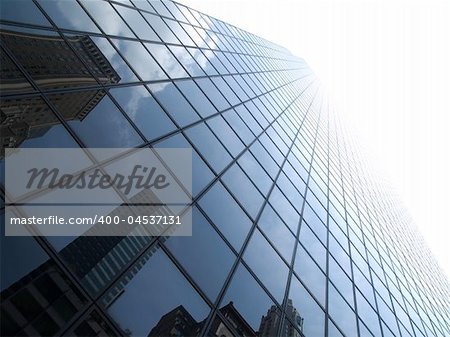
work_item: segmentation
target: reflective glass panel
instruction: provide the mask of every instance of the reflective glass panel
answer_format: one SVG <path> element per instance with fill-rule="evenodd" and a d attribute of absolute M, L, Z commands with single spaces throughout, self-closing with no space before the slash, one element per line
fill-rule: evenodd
<path fill-rule="evenodd" d="M 202 198 L 199 202 L 200 206 L 204 209 L 213 222 L 218 226 L 220 230 L 237 250 L 239 250 L 251 226 L 251 221 L 231 196 L 225 189 L 221 183 L 217 181 L 211 188 Z"/>
<path fill-rule="evenodd" d="M 144 86 L 137 86 L 133 87 L 126 87 L 109 90 L 113 96 L 118 102 L 130 118 L 145 136 L 148 140 L 152 140 L 175 130 L 175 126 L 166 114 Z"/>
<path fill-rule="evenodd" d="M 134 147 L 144 142 L 116 106 L 102 90 L 95 90 L 93 91 L 86 91 L 48 95 L 50 101 L 54 104 L 58 111 L 75 131 L 86 146 L 93 147 Z"/>
<path fill-rule="evenodd" d="M 189 317 L 186 329 L 191 328 L 205 319 L 209 312 L 209 307 L 165 254 L 159 248 L 146 253 L 136 262 L 135 267 L 127 271 L 123 277 L 109 292 L 121 291 L 119 296 L 111 304 L 108 292 L 104 297 L 104 304 L 107 308 L 108 313 L 117 323 L 123 331 L 127 331 L 130 336 L 169 335 L 169 332 L 181 327 L 177 326 L 177 318 Z M 164 319 L 169 316 L 174 318 L 170 320 Z"/>

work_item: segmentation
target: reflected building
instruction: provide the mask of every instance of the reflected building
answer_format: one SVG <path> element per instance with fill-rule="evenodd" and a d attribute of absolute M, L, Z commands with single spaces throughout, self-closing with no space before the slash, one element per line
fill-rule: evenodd
<path fill-rule="evenodd" d="M 447 280 L 396 194 L 375 171 L 338 112 L 334 110 L 315 74 L 303 59 L 292 54 L 285 48 L 174 1 L 117 1 L 22 1 L 18 12 L 16 0 L 0 1 L 1 39 L 1 140 L 4 147 L 33 147 L 192 148 L 193 235 L 189 237 L 165 236 L 88 237 L 68 238 L 1 237 L 2 335 L 65 336 L 188 336 L 391 337 L 445 337 L 450 335 L 450 288 Z"/>
<path fill-rule="evenodd" d="M 96 76 L 100 83 L 107 84 L 118 83 L 121 79 L 109 62 L 89 36 L 71 36 L 64 39 L 57 35 L 50 35 L 34 34 L 10 31 L 2 31 L 0 35 L 0 41 L 9 47 L 11 52 L 18 58 L 21 66 L 30 71 L 35 81 L 43 88 L 62 89 L 76 85 L 84 86 L 97 84 Z M 41 137 L 53 126 L 60 123 L 44 102 L 39 97 L 17 101 L 13 100 L 0 104 L 1 141 L 3 147 L 19 147 L 25 139 Z M 54 100 L 59 107 L 59 113 L 65 121 L 77 120 L 82 121 L 85 117 L 101 100 L 105 95 L 104 91 L 98 90 L 96 91 L 81 91 L 71 95 L 55 95 Z M 2 51 L 1 81 L 0 90 L 4 93 L 10 93 L 19 92 L 30 85 L 6 54 Z M 79 58 L 71 52 L 72 48 L 78 51 Z"/>

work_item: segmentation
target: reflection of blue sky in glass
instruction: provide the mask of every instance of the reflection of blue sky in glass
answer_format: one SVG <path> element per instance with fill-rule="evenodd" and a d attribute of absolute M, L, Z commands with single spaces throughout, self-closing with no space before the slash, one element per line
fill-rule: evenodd
<path fill-rule="evenodd" d="M 251 222 L 247 215 L 243 211 L 236 203 L 220 182 L 217 182 L 199 201 L 200 206 L 206 211 L 208 215 L 219 228 L 220 230 L 235 248 L 237 250 L 239 250 L 250 228 Z M 216 206 L 220 204 L 220 208 Z"/>
<path fill-rule="evenodd" d="M 175 126 L 166 114 L 144 86 L 135 86 L 133 87 L 124 87 L 110 90 L 111 93 L 131 119 L 145 136 L 148 140 L 152 140 L 160 136 L 167 134 L 171 131 L 175 130 Z"/>
<path fill-rule="evenodd" d="M 257 283 L 255 279 L 250 274 L 243 265 L 239 265 L 239 266 L 235 273 L 232 281 L 220 305 L 221 307 L 227 304 L 231 301 L 248 324 L 256 331 L 258 331 L 262 315 L 266 314 L 267 310 L 270 309 L 273 303 L 268 296 Z"/>
<path fill-rule="evenodd" d="M 122 329 L 129 329 L 132 336 L 147 336 L 150 331 L 158 322 L 162 316 L 178 306 L 181 305 L 190 313 L 195 320 L 200 321 L 206 318 L 209 312 L 209 308 L 192 287 L 161 250 L 157 250 L 136 274 L 132 276 L 131 280 L 127 282 L 124 291 L 114 303 L 108 308 L 108 312 L 118 323 Z"/>
<path fill-rule="evenodd" d="M 289 297 L 292 301 L 294 308 L 296 308 L 302 318 L 304 319 L 303 324 L 303 332 L 305 336 L 309 337 L 320 336 L 324 336 L 325 326 L 325 315 L 323 311 L 299 281 L 293 276 L 291 283 L 289 294 Z"/>
<path fill-rule="evenodd" d="M 204 290 L 213 302 L 214 301 L 227 275 L 230 270 L 235 257 L 230 250 L 203 216 L 195 207 L 193 213 L 192 230 L 193 232 L 192 237 L 171 237 L 164 243 Z"/>
<path fill-rule="evenodd" d="M 244 253 L 244 259 L 257 276 L 274 296 L 279 303 L 282 303 L 288 274 L 288 268 L 269 244 L 259 231 L 255 231 Z"/>
<path fill-rule="evenodd" d="M 98 29 L 93 22 L 79 5 L 76 1 L 56 0 L 38 0 L 39 4 L 44 8 L 47 13 L 56 24 L 61 28 L 76 30 L 99 33 Z M 21 1 L 22 3 L 26 1 Z"/>

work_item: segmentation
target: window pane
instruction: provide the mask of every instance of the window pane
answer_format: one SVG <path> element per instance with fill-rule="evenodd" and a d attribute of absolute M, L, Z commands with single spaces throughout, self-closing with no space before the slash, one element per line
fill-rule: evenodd
<path fill-rule="evenodd" d="M 202 76 L 206 75 L 204 73 L 200 67 L 194 59 L 189 53 L 184 46 L 168 46 L 169 50 L 170 49 L 177 59 L 184 67 L 189 73 L 189 75 L 193 77 L 198 76 Z"/>
<path fill-rule="evenodd" d="M 86 13 L 79 5 L 76 1 L 54 0 L 39 0 L 39 3 L 59 28 L 63 28 L 84 31 L 99 33 L 98 29 Z M 26 1 L 22 1 L 21 4 L 25 2 Z M 3 10 L 3 3 L 2 5 L 2 12 Z"/>
<path fill-rule="evenodd" d="M 293 308 L 297 310 L 300 316 L 303 320 L 302 325 L 302 331 L 305 336 L 324 336 L 325 330 L 325 316 L 323 311 L 320 307 L 298 280 L 296 277 L 293 276 L 289 293 L 289 298 L 292 302 Z"/>
<path fill-rule="evenodd" d="M 145 44 L 147 48 L 153 56 L 159 63 L 169 76 L 171 78 L 182 78 L 189 76 L 177 60 L 171 53 L 168 48 L 164 45 L 148 43 Z"/>
<path fill-rule="evenodd" d="M 198 154 L 196 150 L 192 149 L 192 173 L 193 171 L 192 184 L 193 196 L 195 196 L 204 188 L 211 182 L 214 176 L 212 172 Z M 169 147 L 178 148 L 191 148 L 191 146 L 186 139 L 181 133 L 179 133 L 153 145 L 157 148 L 165 148 Z"/>
<path fill-rule="evenodd" d="M 198 120 L 199 118 L 198 114 L 195 112 L 173 83 L 168 82 L 166 83 L 148 85 L 152 92 L 160 102 L 166 110 L 175 120 L 181 126 L 185 126 L 194 122 Z"/>
<path fill-rule="evenodd" d="M 210 126 L 212 130 L 218 138 L 224 145 L 227 150 L 235 157 L 243 150 L 244 146 L 232 129 L 228 125 L 220 115 L 210 119 L 206 123 Z"/>
<path fill-rule="evenodd" d="M 306 286 L 311 292 L 319 302 L 320 304 L 325 305 L 325 294 L 326 280 L 325 276 L 320 269 L 313 260 L 307 253 L 302 246 L 299 245 L 297 248 L 297 252 L 294 267 L 295 272 L 299 275 L 300 279 L 304 282 Z"/>
<path fill-rule="evenodd" d="M 304 221 L 300 230 L 300 241 L 316 262 L 322 269 L 324 272 L 326 269 L 326 256 L 327 252 L 324 246 L 311 230 Z"/>
<path fill-rule="evenodd" d="M 86 91 L 71 93 L 49 95 L 49 98 L 59 111 L 65 118 L 87 147 L 133 147 L 142 143 L 143 141 L 110 99 L 106 96 L 104 91 L 99 90 L 95 91 Z"/>
<path fill-rule="evenodd" d="M 154 81 L 163 79 L 167 79 L 167 77 L 159 66 L 155 61 L 150 55 L 140 42 L 123 40 L 112 39 L 113 42 L 132 67 L 141 78 L 145 81 Z"/>
<path fill-rule="evenodd" d="M 286 264 L 282 261 L 277 253 L 273 249 L 259 231 L 255 231 L 253 234 L 244 254 L 244 259 L 257 276 L 272 294 L 279 303 L 282 303 L 285 291 L 288 271 Z"/>
<path fill-rule="evenodd" d="M 329 305 L 328 309 L 331 316 L 336 322 L 338 326 L 342 329 L 346 336 L 357 336 L 356 318 L 355 314 L 348 304 L 344 300 L 332 284 L 329 284 L 329 292 L 328 297 L 329 301 Z"/>
<path fill-rule="evenodd" d="M 227 102 L 223 96 L 213 84 L 209 78 L 200 78 L 195 80 L 195 81 L 209 98 L 217 109 L 220 111 L 222 111 L 230 107 L 229 103 Z"/>
<path fill-rule="evenodd" d="M 159 16 L 143 12 L 144 17 L 153 29 L 158 35 L 160 39 L 164 42 L 169 43 L 179 44 L 178 40 L 165 23 Z"/>
<path fill-rule="evenodd" d="M 173 131 L 176 127 L 150 94 L 144 86 L 135 86 L 133 87 L 128 87 L 113 89 L 110 90 L 111 93 L 132 120 L 149 141 Z"/>
<path fill-rule="evenodd" d="M 234 110 L 230 110 L 223 114 L 223 116 L 227 121 L 242 141 L 247 145 L 255 138 L 249 129 L 241 119 L 239 118 Z"/>
<path fill-rule="evenodd" d="M 287 198 L 283 195 L 279 188 L 275 186 L 271 193 L 270 198 L 269 196 L 269 201 L 275 210 L 280 216 L 291 230 L 293 233 L 297 233 L 297 230 L 299 223 L 300 216 L 289 202 Z"/>
<path fill-rule="evenodd" d="M 188 327 L 192 327 L 196 324 L 203 321 L 209 313 L 209 308 L 199 295 L 164 253 L 159 249 L 149 251 L 142 256 L 135 266 L 127 271 L 121 280 L 117 282 L 110 292 L 122 291 L 121 295 L 110 305 L 110 294 L 106 294 L 103 299 L 109 314 L 119 325 L 123 331 L 128 331 L 133 336 L 145 336 L 154 334 L 163 335 L 169 335 L 169 331 L 177 328 L 176 322 L 182 318 L 189 318 L 185 322 Z M 171 321 L 166 319 L 172 317 Z"/>
<path fill-rule="evenodd" d="M 273 183 L 273 182 L 266 172 L 265 172 L 260 164 L 248 150 L 238 159 L 238 162 L 241 167 L 255 184 L 260 191 L 263 195 L 267 195 Z"/>
<path fill-rule="evenodd" d="M 216 182 L 206 194 L 200 199 L 199 203 L 202 208 L 234 247 L 238 251 L 242 245 L 251 225 L 251 221 L 223 186 L 220 182 Z"/>
<path fill-rule="evenodd" d="M 131 31 L 124 22 L 115 11 L 112 6 L 108 3 L 97 1 L 81 0 L 82 5 L 88 10 L 91 15 L 106 34 L 120 36 L 131 37 L 135 37 Z"/>
<path fill-rule="evenodd" d="M 220 311 L 230 312 L 234 309 L 238 313 L 237 317 L 240 318 L 238 322 L 238 326 L 244 326 L 249 325 L 252 330 L 250 336 L 256 335 L 267 314 L 270 318 L 270 309 L 274 309 L 272 317 L 275 322 L 279 320 L 278 315 L 273 303 L 268 296 L 257 283 L 244 266 L 240 265 L 234 274 L 233 279 L 222 301 Z M 231 325 L 235 325 L 233 319 L 237 315 L 227 315 L 229 317 Z"/>
<path fill-rule="evenodd" d="M 4 147 L 49 148 L 58 147 L 65 148 L 79 147 L 75 141 L 61 124 L 59 120 L 44 101 L 38 96 L 19 99 L 2 99 L 0 106 L 4 116 L 2 122 L 2 143 Z M 63 115 L 68 119 L 72 118 L 76 118 L 78 112 L 75 110 Z M 67 102 L 70 107 L 70 100 Z"/>
<path fill-rule="evenodd" d="M 235 257 L 222 239 L 198 210 L 194 207 L 192 217 L 193 215 L 193 233 L 191 237 L 170 237 L 165 243 L 181 263 L 194 278 L 213 302 L 215 300 L 235 259 Z"/>
<path fill-rule="evenodd" d="M 113 5 L 128 24 L 129 24 L 131 28 L 138 37 L 145 40 L 159 41 L 159 39 L 153 30 L 149 26 L 138 11 L 123 6 L 117 5 Z"/>
<path fill-rule="evenodd" d="M 231 191 L 238 199 L 250 215 L 255 218 L 257 214 L 263 203 L 263 198 L 260 193 L 244 173 L 238 165 L 234 164 L 232 167 L 227 170 L 222 179 L 227 186 Z"/>
<path fill-rule="evenodd" d="M 232 158 L 210 130 L 208 128 L 204 123 L 202 123 L 186 130 L 186 134 L 194 144 L 199 150 L 201 154 L 205 157 L 208 162 L 217 173 L 223 170 L 226 166 L 230 162 Z"/>
<path fill-rule="evenodd" d="M 2 269 L 0 282 L 1 298 L 1 318 L 0 335 L 5 336 L 22 336 L 27 331 L 35 331 L 41 335 L 60 335 L 67 327 L 70 320 L 86 307 L 87 299 L 82 296 L 79 291 L 69 280 L 63 272 L 38 244 L 32 236 L 22 237 L 5 236 L 4 229 L 4 219 L 11 222 L 10 218 L 21 216 L 9 210 L 6 214 L 0 213 L 1 218 L 0 231 L 0 260 Z M 58 324 L 54 321 L 55 313 L 58 313 Z M 27 232 L 24 226 L 16 232 Z"/>
<path fill-rule="evenodd" d="M 207 117 L 217 112 L 215 108 L 207 98 L 205 95 L 199 88 L 193 80 L 185 80 L 181 81 L 176 81 L 176 84 L 179 88 L 202 117 Z"/>
<path fill-rule="evenodd" d="M 24 1 L 21 3 L 20 10 L 17 9 L 17 0 L 2 0 L 1 5 L 1 18 L 5 20 L 41 25 L 46 26 L 51 26 L 50 24 L 41 12 L 35 5 L 32 1 Z"/>
<path fill-rule="evenodd" d="M 272 207 L 267 203 L 258 222 L 258 226 L 266 235 L 273 244 L 286 260 L 289 264 L 291 261 L 292 255 L 295 241 L 294 237 L 278 215 L 274 211 Z"/>
<path fill-rule="evenodd" d="M 129 67 L 122 58 L 113 47 L 106 38 L 97 37 L 91 36 L 92 41 L 93 41 L 99 50 L 103 57 L 105 57 L 113 69 L 106 67 L 103 76 L 109 77 L 109 82 L 115 83 L 132 82 L 137 81 L 137 78 Z"/>

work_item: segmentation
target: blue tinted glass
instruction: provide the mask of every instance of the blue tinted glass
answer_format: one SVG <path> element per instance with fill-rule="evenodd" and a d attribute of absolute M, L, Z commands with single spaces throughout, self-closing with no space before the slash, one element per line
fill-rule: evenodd
<path fill-rule="evenodd" d="M 270 176 L 271 176 L 274 180 L 279 170 L 279 166 L 276 163 L 270 156 L 268 152 L 263 148 L 261 144 L 257 141 L 250 148 L 250 150 L 261 164 Z"/>
<path fill-rule="evenodd" d="M 4 220 L 16 215 L 12 213 L 6 213 L 1 212 L 2 220 L 0 243 L 0 259 L 2 268 L 0 288 L 2 292 L 7 289 L 15 283 L 49 260 L 48 256 L 44 251 L 37 243 L 33 237 L 19 237 L 5 236 L 4 229 Z M 25 227 L 23 230 L 26 231 Z"/>
<path fill-rule="evenodd" d="M 175 35 L 171 32 L 169 28 L 160 16 L 142 12 L 146 20 L 157 34 L 158 34 L 159 38 L 164 42 L 169 43 L 179 44 L 179 42 Z"/>
<path fill-rule="evenodd" d="M 379 318 L 373 307 L 369 304 L 359 291 L 356 291 L 356 296 L 358 312 L 359 317 L 360 317 L 370 330 L 375 336 L 381 336 L 381 334 L 379 322 Z"/>
<path fill-rule="evenodd" d="M 122 6 L 114 5 L 119 13 L 130 26 L 131 28 L 138 37 L 145 40 L 159 41 L 159 38 L 146 22 L 141 15 L 139 11 L 135 10 Z"/>
<path fill-rule="evenodd" d="M 289 264 L 291 261 L 295 240 L 294 237 L 282 221 L 280 217 L 275 213 L 272 207 L 267 203 L 264 209 L 258 222 L 258 226 L 266 235 Z"/>
<path fill-rule="evenodd" d="M 297 248 L 297 252 L 295 262 L 294 269 L 309 290 L 322 305 L 326 304 L 325 303 L 325 295 L 326 279 L 323 273 L 313 260 L 304 249 L 300 244 Z"/>
<path fill-rule="evenodd" d="M 261 325 L 261 321 L 267 316 L 273 318 L 275 324 L 279 320 L 278 313 L 274 304 L 243 265 L 240 265 L 235 273 L 232 281 L 221 303 L 219 310 L 232 313 L 234 315 L 228 315 L 231 324 L 233 324 L 233 317 L 237 316 L 235 315 L 236 310 L 245 322 L 240 324 L 246 327 L 247 323 L 251 328 L 251 332 L 246 329 L 247 335 L 249 332 L 253 335 L 257 335 L 257 332 Z M 273 313 L 271 316 L 271 308 Z"/>
<path fill-rule="evenodd" d="M 275 187 L 272 191 L 270 196 L 269 201 L 275 210 L 280 216 L 292 231 L 293 233 L 297 233 L 297 230 L 299 223 L 300 216 L 289 202 L 288 200 L 282 193 L 278 187 Z"/>
<path fill-rule="evenodd" d="M 184 67 L 189 73 L 189 75 L 194 77 L 197 76 L 203 76 L 205 75 L 201 68 L 200 67 L 194 59 L 189 53 L 184 46 L 169 46 L 168 47 L 172 52 L 175 56 L 176 58 Z"/>
<path fill-rule="evenodd" d="M 131 66 L 141 78 L 145 81 L 154 81 L 164 79 L 168 78 L 167 77 L 159 66 L 143 46 L 140 42 L 124 40 L 113 39 L 112 41 L 126 59 Z"/>
<path fill-rule="evenodd" d="M 227 102 L 223 96 L 214 85 L 209 78 L 200 78 L 195 80 L 195 81 L 209 98 L 216 108 L 220 111 L 224 110 L 230 107 L 229 103 Z"/>
<path fill-rule="evenodd" d="M 198 210 L 194 207 L 193 214 L 193 232 L 191 237 L 170 237 L 165 243 L 171 251 L 198 283 L 212 301 L 214 301 L 230 269 L 235 257 L 225 243 Z"/>
<path fill-rule="evenodd" d="M 63 28 L 83 31 L 94 32 L 98 33 L 100 31 L 98 29 L 86 13 L 79 5 L 76 1 L 56 0 L 39 0 L 40 5 L 43 7 L 46 12 L 56 24 L 58 27 Z"/>
<path fill-rule="evenodd" d="M 239 99 L 223 79 L 224 78 L 218 77 L 213 77 L 211 79 L 224 96 L 232 106 L 236 105 L 240 103 L 241 103 Z"/>
<path fill-rule="evenodd" d="M 228 125 L 225 121 L 221 115 L 215 117 L 208 120 L 207 119 L 207 123 L 218 138 L 224 145 L 227 150 L 235 157 L 243 150 L 244 146 L 232 129 Z"/>
<path fill-rule="evenodd" d="M 296 210 L 300 213 L 303 205 L 303 197 L 296 188 L 287 177 L 284 173 L 280 173 L 280 174 L 277 180 L 277 185 L 284 194 L 284 195 L 288 196 L 291 203 Z"/>
<path fill-rule="evenodd" d="M 352 282 L 342 269 L 332 257 L 330 257 L 329 262 L 329 277 L 335 286 L 340 292 L 341 294 L 350 305 L 353 306 L 353 289 Z"/>
<path fill-rule="evenodd" d="M 244 259 L 248 264 L 249 266 L 272 294 L 279 303 L 282 303 L 284 295 L 288 273 L 288 269 L 285 263 L 281 260 L 279 256 L 273 249 L 259 231 L 255 231 L 252 236 L 244 254 Z"/>
<path fill-rule="evenodd" d="M 300 241 L 313 258 L 321 268 L 325 271 L 326 269 L 326 249 L 320 241 L 311 230 L 305 222 L 303 222 L 300 231 Z"/>
<path fill-rule="evenodd" d="M 21 1 L 20 6 L 20 10 L 18 10 L 17 5 L 18 4 L 17 0 L 2 0 L 0 3 L 0 16 L 2 20 L 7 20 L 26 23 L 41 25 L 46 26 L 51 26 L 50 24 L 44 16 L 32 1 Z"/>
<path fill-rule="evenodd" d="M 186 130 L 186 134 L 189 138 L 212 167 L 217 173 L 221 171 L 228 165 L 232 158 L 231 157 L 213 134 L 204 123 L 202 123 Z"/>
<path fill-rule="evenodd" d="M 142 86 L 137 86 L 133 87 L 127 87 L 109 90 L 111 93 L 131 119 L 145 136 L 148 140 L 152 140 L 173 131 L 176 127 L 146 89 Z"/>
<path fill-rule="evenodd" d="M 227 186 L 231 191 L 238 199 L 250 215 L 255 218 L 262 205 L 263 201 L 263 197 L 260 193 L 244 173 L 238 165 L 234 164 L 232 167 L 227 170 L 222 179 Z"/>
<path fill-rule="evenodd" d="M 49 98 L 56 107 L 61 115 L 63 115 L 87 147 L 133 147 L 142 143 L 143 141 L 110 99 L 105 94 L 105 92 L 99 90 L 97 91 L 86 91 L 71 93 L 49 95 Z M 86 103 L 94 102 L 90 104 Z"/>
<path fill-rule="evenodd" d="M 152 92 L 160 102 L 166 110 L 175 120 L 181 126 L 185 126 L 194 122 L 200 119 L 198 115 L 193 109 L 172 82 L 164 82 L 164 83 L 148 85 Z"/>
<path fill-rule="evenodd" d="M 197 195 L 207 184 L 211 182 L 214 176 L 212 172 L 194 149 L 192 149 L 192 173 L 193 171 L 192 184 L 193 196 Z M 154 147 L 159 148 L 165 148 L 169 147 L 178 148 L 191 148 L 191 146 L 183 135 L 179 133 L 173 136 L 166 138 L 162 141 L 155 144 Z"/>
<path fill-rule="evenodd" d="M 346 336 L 357 336 L 356 315 L 350 307 L 339 294 L 333 285 L 329 283 L 329 289 L 328 300 L 329 305 L 328 309 L 331 316 L 336 322 L 338 326 L 342 329 Z"/>
<path fill-rule="evenodd" d="M 227 121 L 242 141 L 248 146 L 250 142 L 254 140 L 254 137 L 250 130 L 240 118 L 239 118 L 234 110 L 230 110 L 223 114 L 223 116 Z"/>
<path fill-rule="evenodd" d="M 322 242 L 322 243 L 326 244 L 327 237 L 326 239 L 327 233 L 326 228 L 314 211 L 306 202 L 305 204 L 302 216 L 304 220 L 307 222 L 309 226 Z"/>
<path fill-rule="evenodd" d="M 106 34 L 119 36 L 130 37 L 134 37 L 134 36 L 130 29 L 126 25 L 125 23 L 119 16 L 110 4 L 103 2 L 97 1 L 81 0 L 82 5 L 85 7 L 97 23 L 103 30 Z"/>
<path fill-rule="evenodd" d="M 177 60 L 171 53 L 167 46 L 159 44 L 145 43 L 146 47 L 157 61 L 158 61 L 161 66 L 169 76 L 171 78 L 182 78 L 189 76 Z"/>
<path fill-rule="evenodd" d="M 2 99 L 1 107 L 4 118 L 2 121 L 2 129 L 3 145 L 6 147 L 47 148 L 59 147 L 63 148 L 66 147 L 70 148 L 79 146 L 62 125 L 56 116 L 39 96 L 20 99 Z M 63 115 L 68 119 L 75 118 L 79 111 L 68 109 L 70 111 Z M 60 98 L 64 101 L 64 95 Z M 23 112 L 22 114 L 16 113 L 19 111 Z M 71 104 L 70 100 L 66 103 Z"/>
<path fill-rule="evenodd" d="M 208 75 L 217 75 L 217 71 L 216 71 L 208 60 L 204 55 L 200 49 L 194 48 L 187 48 L 187 49 L 191 55 L 198 63 L 202 70 Z M 213 77 L 210 79 L 214 81 Z"/>
<path fill-rule="evenodd" d="M 217 182 L 199 201 L 200 206 L 205 210 L 207 214 L 225 236 L 229 240 L 236 250 L 239 250 L 251 226 L 251 221 L 231 196 L 225 189 L 221 183 Z"/>
<path fill-rule="evenodd" d="M 289 298 L 292 302 L 293 308 L 295 308 L 300 316 L 303 320 L 302 325 L 302 331 L 305 336 L 317 336 L 319 337 L 324 336 L 325 330 L 325 316 L 323 311 L 320 307 L 298 280 L 298 279 L 293 276 L 289 293 Z"/>
<path fill-rule="evenodd" d="M 238 160 L 240 167 L 244 170 L 260 191 L 263 195 L 267 195 L 273 183 L 273 182 L 261 166 L 250 152 L 246 151 Z"/>
<path fill-rule="evenodd" d="M 176 81 L 176 84 L 197 111 L 202 117 L 207 117 L 217 112 L 215 108 L 207 98 L 205 95 L 199 88 L 193 80 L 185 80 L 181 81 Z"/>
<path fill-rule="evenodd" d="M 112 289 L 116 288 L 124 292 L 112 304 L 108 304 L 108 313 L 121 327 L 125 331 L 130 331 L 133 336 L 147 336 L 163 328 L 164 321 L 163 317 L 168 314 L 173 315 L 187 316 L 191 318 L 190 324 L 203 321 L 209 313 L 209 308 L 199 295 L 163 252 L 159 249 L 154 252 L 149 250 L 136 264 L 140 267 L 130 269 Z M 108 292 L 103 299 L 107 304 Z"/>

